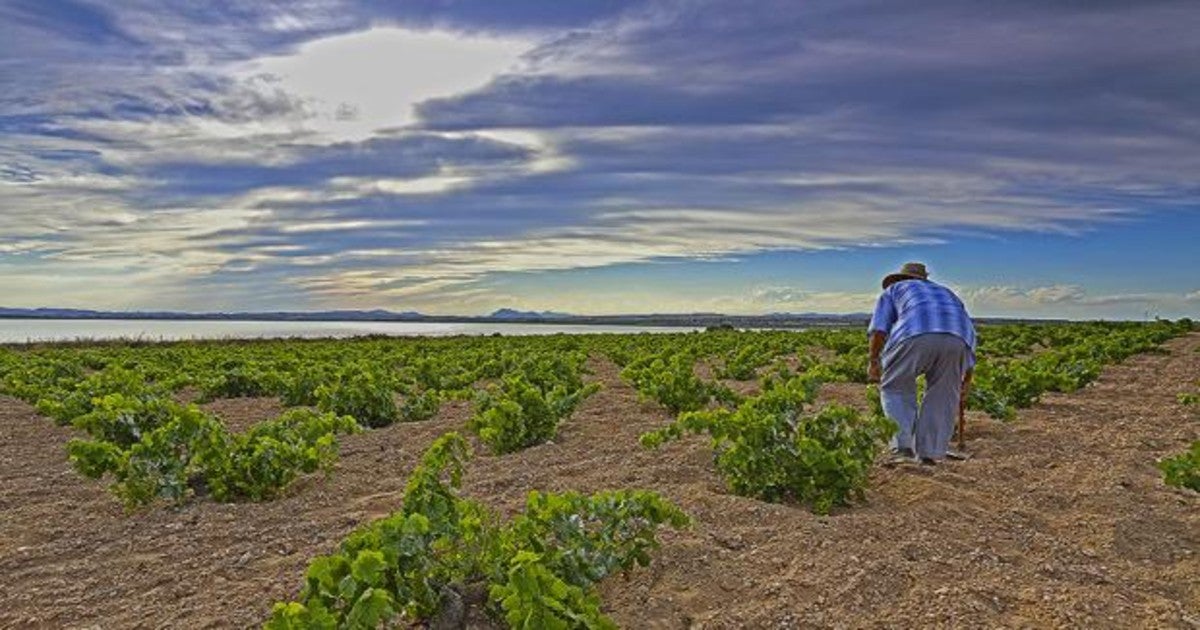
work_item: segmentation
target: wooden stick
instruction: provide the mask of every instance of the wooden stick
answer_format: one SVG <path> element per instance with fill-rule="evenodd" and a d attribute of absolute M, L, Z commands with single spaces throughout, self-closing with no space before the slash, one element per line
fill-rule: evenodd
<path fill-rule="evenodd" d="M 960 404 L 959 414 L 956 432 L 957 436 L 957 448 L 961 451 L 965 449 L 965 406 Z"/>

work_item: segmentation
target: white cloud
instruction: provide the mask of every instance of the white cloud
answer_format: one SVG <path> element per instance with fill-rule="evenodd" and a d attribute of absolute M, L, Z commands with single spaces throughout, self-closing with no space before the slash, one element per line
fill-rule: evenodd
<path fill-rule="evenodd" d="M 1036 287 L 1025 292 L 1031 301 L 1038 304 L 1054 304 L 1070 302 L 1078 302 L 1087 298 L 1083 288 L 1076 285 L 1053 285 Z"/>
<path fill-rule="evenodd" d="M 802 302 L 811 295 L 802 289 L 796 287 L 784 286 L 765 286 L 755 288 L 751 293 L 752 298 L 759 302 L 767 304 L 778 304 L 782 305 Z"/>
<path fill-rule="evenodd" d="M 991 286 L 958 288 L 959 293 L 970 309 L 981 314 L 1000 315 L 1063 316 L 1074 317 L 1085 316 L 1099 308 L 1132 316 L 1142 316 L 1164 312 L 1185 312 L 1187 302 L 1194 301 L 1196 294 L 1161 292 L 1092 294 L 1079 285 L 1050 285 L 1027 287 L 999 285 Z"/>
<path fill-rule="evenodd" d="M 435 30 L 420 31 L 379 25 L 369 29 L 312 40 L 287 53 L 231 63 L 198 60 L 186 71 L 168 70 L 134 77 L 135 84 L 124 87 L 171 115 L 150 118 L 86 117 L 66 119 L 63 124 L 74 130 L 111 141 L 104 151 L 106 160 L 124 167 L 169 162 L 245 163 L 278 164 L 293 158 L 297 145 L 360 141 L 414 123 L 413 106 L 425 100 L 479 88 L 503 72 L 519 69 L 522 56 L 536 45 L 532 40 Z M 219 94 L 197 89 L 191 84 L 198 76 L 226 85 Z M 94 98 L 104 90 L 92 85 L 92 95 L 79 98 Z M 185 114 L 191 109 L 205 110 L 203 114 Z"/>
<path fill-rule="evenodd" d="M 465 173 L 456 174 L 454 169 L 443 169 L 442 174 L 416 178 L 386 178 L 378 179 L 351 177 L 333 178 L 329 183 L 334 188 L 352 191 L 351 199 L 373 194 L 396 195 L 428 195 L 445 193 L 468 186 L 473 178 Z"/>
<path fill-rule="evenodd" d="M 426 221 L 414 220 L 332 220 L 297 223 L 287 223 L 280 226 L 279 231 L 288 234 L 361 230 L 383 229 L 424 225 Z"/>
<path fill-rule="evenodd" d="M 246 79 L 264 75 L 277 78 L 278 89 L 300 98 L 315 109 L 317 115 L 305 124 L 327 141 L 363 140 L 382 129 L 406 126 L 413 122 L 413 106 L 426 99 L 451 95 L 482 86 L 497 75 L 516 68 L 521 55 L 533 47 L 533 42 L 524 39 L 492 37 L 440 31 L 419 31 L 393 27 L 377 27 L 364 31 L 333 36 L 309 42 L 290 54 L 257 59 L 236 67 L 235 74 Z"/>
<path fill-rule="evenodd" d="M 396 250 L 391 261 L 383 255 L 373 269 L 331 270 L 327 273 L 295 278 L 296 285 L 324 296 L 343 298 L 367 293 L 382 297 L 407 297 L 426 289 L 431 292 L 452 284 L 474 282 L 497 272 L 524 272 L 586 268 L 670 258 L 709 260 L 768 250 L 814 250 L 883 244 L 939 242 L 930 238 L 916 239 L 909 234 L 925 226 L 944 225 L 947 219 L 937 207 L 908 206 L 906 214 L 899 216 L 888 199 L 853 202 L 835 201 L 807 203 L 797 207 L 745 209 L 688 208 L 604 211 L 585 224 L 531 230 L 503 238 L 440 242 L 431 247 Z M 791 289 L 765 288 L 755 298 L 754 307 L 776 305 L 816 310 L 836 306 L 860 310 L 865 306 L 861 295 L 853 294 L 847 299 L 805 294 Z M 1014 298 L 1004 292 L 1017 290 L 997 288 L 979 294 L 995 302 L 1032 303 L 1071 302 L 1077 287 L 1041 287 Z M 1022 229 L 1022 225 L 996 225 L 992 213 L 980 209 L 958 212 L 954 219 L 961 226 Z M 1073 210 L 1064 207 L 1060 216 L 1068 218 Z M 1058 217 L 1042 215 L 1041 221 L 1056 221 Z"/>
<path fill-rule="evenodd" d="M 810 312 L 833 313 L 866 312 L 871 309 L 877 296 L 873 293 L 858 292 L 814 291 L 792 286 L 760 286 L 752 289 L 747 297 L 734 296 L 732 300 L 722 300 L 719 304 L 723 305 L 722 311 L 729 312 L 763 313 L 768 312 Z"/>

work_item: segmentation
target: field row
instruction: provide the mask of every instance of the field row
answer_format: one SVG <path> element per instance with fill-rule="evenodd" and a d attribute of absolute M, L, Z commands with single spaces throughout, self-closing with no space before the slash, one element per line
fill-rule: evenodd
<path fill-rule="evenodd" d="M 0 390 L 35 404 L 40 412 L 85 434 L 68 445 L 68 456 L 81 474 L 111 480 L 113 492 L 133 508 L 162 499 L 181 502 L 207 496 L 219 501 L 262 500 L 278 496 L 302 473 L 334 470 L 340 434 L 432 417 L 446 400 L 471 400 L 473 412 L 468 428 L 496 455 L 551 441 L 576 407 L 599 387 L 586 376 L 588 357 L 603 357 L 621 366 L 621 376 L 643 396 L 678 414 L 676 422 L 642 436 L 643 445 L 652 449 L 689 431 L 709 435 L 718 472 L 732 492 L 765 500 L 801 503 L 820 513 L 850 502 L 863 491 L 874 459 L 894 428 L 881 414 L 835 405 L 809 410 L 821 383 L 866 379 L 866 344 L 862 331 L 752 332 L 717 330 L 703 333 L 484 338 L 114 344 L 34 348 L 0 353 Z M 434 443 L 410 478 L 400 512 L 361 528 L 333 555 L 314 559 L 299 600 L 276 606 L 272 627 L 372 627 L 386 619 L 430 620 L 465 598 L 484 601 L 488 612 L 516 627 L 605 627 L 593 586 L 606 575 L 648 562 L 659 525 L 686 526 L 688 516 L 654 493 L 630 489 L 591 495 L 533 493 L 523 514 L 506 523 L 483 506 L 457 493 L 468 452 L 464 438 L 450 433 Z M 1153 348 L 1192 327 L 1190 322 L 1146 324 L 1089 324 L 987 327 L 981 333 L 980 361 L 971 405 L 1005 419 L 1046 391 L 1072 391 L 1095 379 L 1103 365 Z M 246 396 L 276 396 L 289 408 L 281 416 L 236 433 L 186 399 L 203 401 Z"/>

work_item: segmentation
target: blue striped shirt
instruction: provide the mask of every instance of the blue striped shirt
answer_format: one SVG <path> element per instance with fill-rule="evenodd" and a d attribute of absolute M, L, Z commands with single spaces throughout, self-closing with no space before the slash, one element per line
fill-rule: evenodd
<path fill-rule="evenodd" d="M 905 339 L 928 333 L 947 333 L 955 335 L 964 340 L 970 349 L 970 366 L 975 364 L 976 337 L 973 323 L 962 302 L 951 290 L 932 281 L 904 280 L 892 284 L 879 296 L 867 333 L 882 332 L 888 336 L 885 348 Z"/>

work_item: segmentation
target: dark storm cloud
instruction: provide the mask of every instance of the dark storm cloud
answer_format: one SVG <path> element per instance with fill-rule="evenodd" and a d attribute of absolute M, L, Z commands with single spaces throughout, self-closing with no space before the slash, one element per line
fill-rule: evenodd
<path fill-rule="evenodd" d="M 1137 129 L 1166 122 L 1147 118 L 1154 108 L 1179 115 L 1200 110 L 1200 39 L 1192 36 L 1200 27 L 1200 13 L 1192 2 L 1123 3 L 843 2 L 757 2 L 753 6 L 689 2 L 651 14 L 645 22 L 573 35 L 545 45 L 535 56 L 552 61 L 587 58 L 595 70 L 578 75 L 507 76 L 481 91 L 426 103 L 420 110 L 428 127 L 450 128 L 505 126 L 530 127 L 754 123 L 845 111 L 896 130 L 929 122 L 968 120 L 1036 129 L 1067 127 L 1067 131 Z"/>
<path fill-rule="evenodd" d="M 1029 218 L 1022 206 L 1077 210 L 1078 220 L 1170 204 L 1194 208 L 1198 197 L 1187 173 L 1200 169 L 1200 38 L 1200 12 L 1193 3 L 1001 3 L 932 1 L 900 3 L 856 2 L 758 2 L 752 6 L 712 2 L 666 3 L 634 13 L 638 16 L 549 42 L 531 56 L 543 61 L 542 73 L 502 77 L 476 92 L 425 102 L 419 110 L 424 127 L 461 130 L 513 127 L 539 129 L 557 139 L 560 150 L 575 160 L 575 170 L 558 176 L 582 205 L 600 201 L 607 193 L 637 207 L 803 208 L 809 200 L 838 200 L 875 208 L 889 198 L 908 201 L 913 213 L 940 206 L 943 223 L 954 223 L 955 207 L 990 208 L 1004 225 L 1004 215 Z"/>

